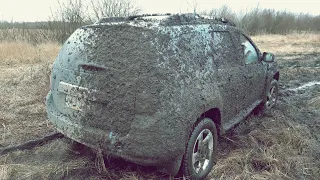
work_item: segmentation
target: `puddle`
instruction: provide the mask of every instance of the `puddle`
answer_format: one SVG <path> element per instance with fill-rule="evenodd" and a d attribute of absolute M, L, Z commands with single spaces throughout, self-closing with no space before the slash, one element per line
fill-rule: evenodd
<path fill-rule="evenodd" d="M 320 85 L 320 81 L 311 81 L 313 82 L 309 82 L 301 86 L 294 88 L 290 88 L 286 90 L 292 91 L 296 91 L 305 89 L 315 85 Z"/>

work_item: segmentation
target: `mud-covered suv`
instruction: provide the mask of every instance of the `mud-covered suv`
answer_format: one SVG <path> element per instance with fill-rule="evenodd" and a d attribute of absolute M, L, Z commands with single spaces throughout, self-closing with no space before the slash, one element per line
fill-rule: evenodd
<path fill-rule="evenodd" d="M 174 175 L 180 171 L 185 176 L 195 179 L 203 179 L 208 174 L 215 163 L 218 136 L 246 117 L 254 108 L 259 107 L 265 112 L 275 105 L 277 100 L 279 75 L 273 55 L 269 53 L 262 53 L 248 36 L 229 22 L 207 18 L 192 14 L 180 14 L 178 15 L 148 16 L 141 16 L 122 18 L 105 18 L 94 24 L 80 28 L 73 33 L 63 46 L 53 66 L 51 81 L 51 90 L 48 94 L 46 102 L 49 120 L 55 125 L 57 129 L 69 138 L 110 155 L 122 158 L 139 164 L 156 166 L 170 174 Z"/>

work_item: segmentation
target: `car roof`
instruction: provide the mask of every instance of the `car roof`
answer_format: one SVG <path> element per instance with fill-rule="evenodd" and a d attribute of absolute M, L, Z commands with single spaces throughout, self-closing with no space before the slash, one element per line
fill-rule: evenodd
<path fill-rule="evenodd" d="M 218 24 L 227 25 L 235 27 L 235 23 L 227 19 L 223 18 L 218 18 L 206 16 L 201 16 L 198 14 L 191 13 L 179 14 L 172 14 L 169 13 L 165 14 L 149 14 L 139 15 L 124 17 L 113 17 L 103 18 L 96 22 L 95 24 L 115 23 L 140 21 L 151 23 L 159 23 L 159 25 L 166 26 L 172 26 L 187 25 L 208 24 Z"/>

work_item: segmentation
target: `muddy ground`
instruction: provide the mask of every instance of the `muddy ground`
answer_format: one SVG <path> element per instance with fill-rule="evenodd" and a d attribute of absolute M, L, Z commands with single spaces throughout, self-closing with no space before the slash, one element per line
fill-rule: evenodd
<path fill-rule="evenodd" d="M 296 34 L 285 36 L 262 36 L 253 38 L 264 51 L 275 52 L 280 67 L 280 97 L 278 106 L 274 109 L 272 115 L 267 117 L 251 116 L 221 137 L 219 141 L 218 161 L 207 179 L 317 179 L 320 175 L 320 49 L 320 35 L 309 36 Z M 105 157 L 106 169 L 101 166 L 101 158 L 97 157 L 90 149 L 71 143 L 64 138 L 33 149 L 13 152 L 0 156 L 0 179 L 173 179 L 159 172 L 155 168 L 139 166 L 122 160 Z M 12 64 L 8 61 L 0 64 L 0 147 L 4 147 L 17 144 L 55 132 L 54 128 L 48 123 L 43 102 L 48 88 L 51 61 L 31 62 L 25 63 L 21 62 Z"/>

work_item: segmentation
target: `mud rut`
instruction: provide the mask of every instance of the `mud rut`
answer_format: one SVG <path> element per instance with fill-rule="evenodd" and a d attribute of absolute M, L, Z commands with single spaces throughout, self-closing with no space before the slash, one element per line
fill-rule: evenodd
<path fill-rule="evenodd" d="M 315 53 L 311 53 L 309 54 L 296 54 L 282 55 L 278 56 L 280 71 L 280 91 L 278 105 L 275 109 L 281 110 L 286 116 L 290 118 L 297 123 L 307 126 L 311 133 L 311 135 L 315 141 L 313 142 L 312 149 L 315 160 L 320 160 L 320 135 L 319 131 L 320 127 L 320 58 L 319 54 Z M 281 78 L 281 73 L 285 72 L 283 80 Z M 295 72 L 291 75 L 288 75 L 290 71 Z"/>
<path fill-rule="evenodd" d="M 315 53 L 313 54 L 287 55 L 279 57 L 280 72 L 286 70 L 296 69 L 296 73 L 292 75 L 294 78 L 281 79 L 281 74 L 280 77 L 280 90 L 279 104 L 277 108 L 286 110 L 294 107 L 297 112 L 293 114 L 285 114 L 291 117 L 295 121 L 308 126 L 312 132 L 313 136 L 320 142 L 320 135 L 318 131 L 320 128 L 320 111 L 319 107 L 320 103 L 320 56 Z M 312 106 L 310 102 L 314 99 L 317 100 L 317 105 Z M 289 57 L 291 61 L 282 61 L 282 58 L 287 58 Z M 308 72 L 310 69 L 310 73 Z"/>

